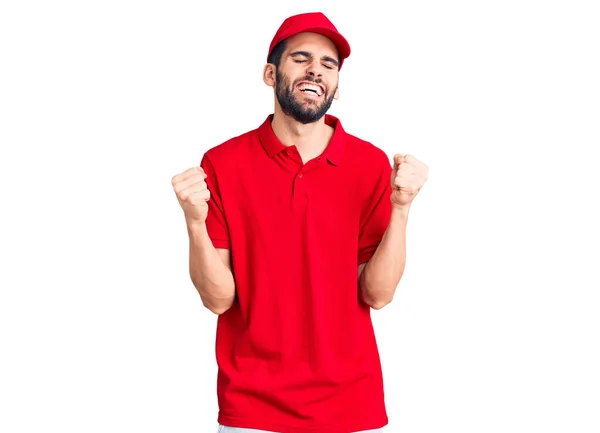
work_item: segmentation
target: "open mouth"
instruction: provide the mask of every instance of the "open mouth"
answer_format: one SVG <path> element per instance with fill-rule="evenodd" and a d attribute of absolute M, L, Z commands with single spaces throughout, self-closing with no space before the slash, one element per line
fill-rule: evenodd
<path fill-rule="evenodd" d="M 297 85 L 297 89 L 301 92 L 309 96 L 320 97 L 324 94 L 324 88 L 319 85 L 307 82 L 302 82 Z"/>

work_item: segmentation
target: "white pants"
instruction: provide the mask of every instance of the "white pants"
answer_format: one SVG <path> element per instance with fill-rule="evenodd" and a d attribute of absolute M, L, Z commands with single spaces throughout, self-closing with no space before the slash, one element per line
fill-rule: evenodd
<path fill-rule="evenodd" d="M 270 432 L 262 430 L 251 429 L 232 427 L 224 426 L 219 424 L 218 433 L 277 433 L 275 432 Z M 360 432 L 355 433 L 383 433 L 383 429 L 376 429 L 374 430 L 368 430 Z"/>

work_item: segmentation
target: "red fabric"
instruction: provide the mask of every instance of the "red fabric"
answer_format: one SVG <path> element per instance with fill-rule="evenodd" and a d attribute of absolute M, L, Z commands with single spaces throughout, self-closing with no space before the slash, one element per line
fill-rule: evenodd
<path fill-rule="evenodd" d="M 218 317 L 216 343 L 218 374 L 217 386 L 219 409 L 218 422 L 225 425 L 287 433 L 345 433 L 380 428 L 388 423 L 385 405 L 381 365 L 368 305 L 359 299 L 357 266 L 372 256 L 388 225 L 391 211 L 390 161 L 384 152 L 370 143 L 346 133 L 337 118 L 326 114 L 325 121 L 336 129 L 329 145 L 321 156 L 303 164 L 296 146 L 285 147 L 276 137 L 271 126 L 272 114 L 256 129 L 211 148 L 204 154 L 201 164 L 208 176 L 206 180 L 211 193 L 206 224 L 215 248 L 230 248 L 237 293 L 235 302 L 228 311 Z"/>
<path fill-rule="evenodd" d="M 311 32 L 320 34 L 327 37 L 336 45 L 340 59 L 339 69 L 341 69 L 343 61 L 349 56 L 351 52 L 350 45 L 343 35 L 341 35 L 331 21 L 322 12 L 311 12 L 295 15 L 287 18 L 281 25 L 274 36 L 270 45 L 267 57 L 267 61 L 274 47 L 281 41 L 301 32 Z"/>

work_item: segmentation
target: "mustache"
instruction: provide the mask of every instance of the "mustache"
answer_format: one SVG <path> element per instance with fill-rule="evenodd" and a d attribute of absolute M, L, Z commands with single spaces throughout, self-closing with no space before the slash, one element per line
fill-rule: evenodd
<path fill-rule="evenodd" d="M 305 81 L 309 81 L 318 84 L 322 83 L 322 79 L 320 78 L 318 78 L 316 79 L 311 76 L 307 76 L 303 78 L 301 78 L 296 80 L 294 84 L 297 84 L 298 82 Z"/>

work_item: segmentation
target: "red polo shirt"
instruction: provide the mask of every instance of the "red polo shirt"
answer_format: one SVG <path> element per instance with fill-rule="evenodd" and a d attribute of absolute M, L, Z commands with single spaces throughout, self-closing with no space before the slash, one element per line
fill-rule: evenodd
<path fill-rule="evenodd" d="M 325 120 L 335 131 L 325 152 L 304 165 L 295 145 L 285 147 L 273 133 L 270 114 L 260 127 L 210 149 L 204 154 L 201 165 L 208 176 L 206 180 L 211 196 L 206 224 L 215 248 L 230 248 L 237 295 L 232 307 L 217 318 L 216 355 L 218 367 L 217 387 L 219 408 L 218 422 L 229 426 L 259 429 L 283 433 L 346 433 L 383 427 L 387 422 L 381 366 L 369 308 L 359 297 L 357 267 L 372 256 L 388 225 L 391 211 L 390 160 L 381 149 L 345 132 L 338 118 L 326 114 Z"/>

